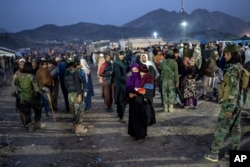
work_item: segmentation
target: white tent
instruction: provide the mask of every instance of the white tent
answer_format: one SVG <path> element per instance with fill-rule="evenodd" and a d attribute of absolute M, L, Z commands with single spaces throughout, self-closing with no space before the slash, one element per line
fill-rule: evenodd
<path fill-rule="evenodd" d="M 161 38 L 154 38 L 148 37 L 150 38 L 129 38 L 127 43 L 126 45 L 131 49 L 140 48 L 144 48 L 155 45 L 161 45 L 161 46 L 166 44 L 166 42 Z"/>
<path fill-rule="evenodd" d="M 0 48 L 0 56 L 5 56 L 3 55 L 10 57 L 14 56 L 15 58 L 16 52 L 15 51 L 7 48 L 1 47 Z"/>

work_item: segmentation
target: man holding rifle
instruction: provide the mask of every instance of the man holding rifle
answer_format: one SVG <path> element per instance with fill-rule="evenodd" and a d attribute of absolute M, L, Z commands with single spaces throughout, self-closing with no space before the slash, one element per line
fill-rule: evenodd
<path fill-rule="evenodd" d="M 69 102 L 70 112 L 72 116 L 74 127 L 74 133 L 79 135 L 80 134 L 86 133 L 88 130 L 82 125 L 83 119 L 83 113 L 81 110 L 82 107 L 80 107 L 82 103 L 83 99 L 82 94 L 82 86 L 81 80 L 76 67 L 76 63 L 74 62 L 74 58 L 70 57 L 67 59 L 68 67 L 65 72 L 64 75 L 64 80 L 66 89 L 68 93 L 68 98 Z"/>
<path fill-rule="evenodd" d="M 240 98 L 240 82 L 242 74 L 241 70 L 242 68 L 240 64 L 240 59 L 238 49 L 236 45 L 232 44 L 225 47 L 224 52 L 224 56 L 227 63 L 225 67 L 224 75 L 224 79 L 220 86 L 219 91 L 219 97 L 221 106 L 221 110 L 218 116 L 218 122 L 215 133 L 215 137 L 212 143 L 210 153 L 205 155 L 204 158 L 212 162 L 218 162 L 218 153 L 221 148 L 225 138 L 228 133 L 230 133 L 230 150 L 238 150 L 239 145 L 240 141 L 241 132 L 240 123 L 240 102 L 239 104 Z M 229 158 L 229 152 L 225 152 L 225 157 Z"/>

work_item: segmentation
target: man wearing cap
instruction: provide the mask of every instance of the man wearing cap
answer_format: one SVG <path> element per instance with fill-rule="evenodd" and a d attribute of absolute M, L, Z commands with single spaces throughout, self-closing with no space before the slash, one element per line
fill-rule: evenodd
<path fill-rule="evenodd" d="M 16 99 L 16 104 L 15 104 L 17 112 L 19 110 L 20 110 L 21 106 L 20 99 L 20 92 L 18 87 L 15 83 L 15 80 L 19 75 L 23 69 L 26 62 L 27 61 L 23 58 L 22 58 L 18 60 L 17 61 L 17 67 L 18 68 L 14 69 L 14 74 L 12 80 L 11 91 L 11 95 L 15 97 Z M 22 117 L 24 116 L 22 112 L 20 111 L 20 116 Z"/>
<path fill-rule="evenodd" d="M 15 72 L 12 79 L 12 90 L 11 88 L 12 91 L 11 93 L 14 97 L 18 91 L 14 83 L 15 78 L 19 75 L 24 67 L 24 65 L 26 61 L 24 58 L 22 58 L 18 60 L 18 68 Z"/>
<path fill-rule="evenodd" d="M 230 150 L 238 150 L 239 148 L 241 131 L 240 124 L 240 112 L 239 107 L 240 95 L 239 97 L 240 91 L 240 87 L 241 73 L 240 57 L 237 46 L 233 44 L 227 46 L 224 50 L 225 55 L 225 59 L 227 63 L 224 75 L 224 80 L 221 84 L 219 89 L 219 102 L 221 105 L 221 109 L 218 116 L 218 121 L 215 132 L 215 137 L 212 143 L 209 154 L 205 154 L 204 157 L 206 159 L 213 162 L 218 162 L 218 155 L 223 143 L 226 136 L 230 133 Z M 227 150 L 225 153 L 225 157 L 229 157 L 229 154 Z"/>
<path fill-rule="evenodd" d="M 69 106 L 71 115 L 74 122 L 74 127 L 73 129 L 75 134 L 82 134 L 87 132 L 88 130 L 82 125 L 83 121 L 83 112 L 81 112 L 79 120 L 74 120 L 75 119 L 81 102 L 82 102 L 83 99 L 82 94 L 82 85 L 80 77 L 76 67 L 76 65 L 73 58 L 71 57 L 70 56 L 67 60 L 68 67 L 65 72 L 64 75 L 64 81 L 66 89 L 68 93 Z"/>

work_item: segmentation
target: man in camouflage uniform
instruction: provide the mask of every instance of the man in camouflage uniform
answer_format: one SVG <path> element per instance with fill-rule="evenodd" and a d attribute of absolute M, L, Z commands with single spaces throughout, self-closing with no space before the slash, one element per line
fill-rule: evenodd
<path fill-rule="evenodd" d="M 42 107 L 40 103 L 39 93 L 39 89 L 36 78 L 35 77 L 32 73 L 31 70 L 32 68 L 30 63 L 25 63 L 23 68 L 21 72 L 16 77 L 14 80 L 14 83 L 18 88 L 20 98 L 20 102 L 21 110 L 20 109 L 21 118 L 26 128 L 27 127 L 28 128 L 28 132 L 32 132 L 36 129 L 40 129 L 46 126 L 40 122 L 41 119 Z M 34 110 L 35 116 L 35 124 L 32 123 L 31 114 L 32 113 L 31 108 Z"/>
<path fill-rule="evenodd" d="M 159 70 L 161 71 L 162 87 L 162 89 L 164 108 L 165 112 L 173 112 L 174 110 L 173 105 L 175 101 L 176 97 L 176 87 L 180 86 L 179 85 L 179 81 L 178 68 L 177 61 L 176 63 L 175 58 L 172 50 L 169 50 L 165 59 L 161 62 L 159 66 Z"/>
<path fill-rule="evenodd" d="M 66 89 L 68 93 L 69 106 L 73 121 L 74 121 L 74 129 L 73 129 L 75 134 L 82 134 L 87 132 L 88 130 L 82 125 L 83 121 L 83 112 L 81 112 L 79 119 L 80 120 L 74 120 L 76 117 L 78 110 L 83 99 L 82 92 L 82 84 L 76 67 L 76 63 L 75 63 L 73 58 L 71 57 L 69 57 L 67 61 L 68 65 L 68 67 L 65 72 L 64 75 L 64 81 Z"/>
<path fill-rule="evenodd" d="M 221 106 L 221 110 L 218 116 L 218 122 L 215 133 L 215 137 L 212 143 L 210 153 L 205 155 L 204 154 L 204 158 L 210 161 L 214 162 L 218 162 L 218 154 L 221 147 L 227 134 L 229 133 L 231 134 L 230 143 L 232 150 L 237 150 L 240 142 L 240 136 L 241 132 L 240 127 L 240 115 L 236 114 L 240 111 L 239 108 L 240 93 L 239 89 L 241 76 L 241 67 L 239 63 L 240 60 L 238 50 L 236 45 L 228 45 L 224 50 L 225 55 L 225 59 L 227 63 L 224 75 L 224 81 L 220 84 L 219 97 Z M 226 152 L 224 157 L 229 157 L 228 151 Z"/>

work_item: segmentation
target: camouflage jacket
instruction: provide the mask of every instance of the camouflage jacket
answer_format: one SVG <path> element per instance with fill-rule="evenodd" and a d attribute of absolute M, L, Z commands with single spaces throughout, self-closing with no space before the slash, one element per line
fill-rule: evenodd
<path fill-rule="evenodd" d="M 167 82 L 171 81 L 175 83 L 173 84 L 179 83 L 179 77 L 178 70 L 178 66 L 176 61 L 172 59 L 165 59 L 160 63 L 159 68 L 160 72 L 161 70 L 161 77 L 163 81 Z"/>
<path fill-rule="evenodd" d="M 239 65 L 240 64 L 229 64 L 226 66 L 226 70 L 225 70 L 223 82 L 220 84 L 219 91 L 219 99 L 222 101 L 226 101 L 228 100 L 233 103 L 237 101 L 240 91 L 239 85 L 240 86 L 241 73 L 241 69 Z"/>

